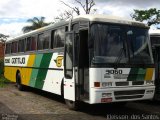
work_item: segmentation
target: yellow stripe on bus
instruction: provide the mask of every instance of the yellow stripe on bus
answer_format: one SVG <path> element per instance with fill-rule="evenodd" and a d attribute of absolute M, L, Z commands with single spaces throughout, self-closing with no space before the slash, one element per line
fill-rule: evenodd
<path fill-rule="evenodd" d="M 35 60 L 35 56 L 37 55 L 30 55 L 28 60 L 27 67 L 28 67 L 30 68 L 25 68 L 24 68 L 23 72 L 25 73 L 21 73 L 25 75 L 25 79 L 23 81 L 24 86 L 25 85 L 29 85 L 29 83 L 32 71 L 32 70 L 33 69 L 29 67 L 34 67 L 33 66 Z"/>
<path fill-rule="evenodd" d="M 154 68 L 148 68 L 146 72 L 145 80 L 152 80 Z"/>

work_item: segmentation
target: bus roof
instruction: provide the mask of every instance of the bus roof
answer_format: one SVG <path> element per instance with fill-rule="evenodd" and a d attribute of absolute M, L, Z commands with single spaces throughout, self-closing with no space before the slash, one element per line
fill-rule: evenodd
<path fill-rule="evenodd" d="M 160 30 L 158 29 L 154 29 L 156 30 L 150 30 L 149 33 L 151 35 L 160 35 Z"/>
<path fill-rule="evenodd" d="M 127 19 L 120 17 L 115 16 L 105 15 L 95 14 L 97 15 L 83 15 L 77 16 L 73 18 L 73 21 L 80 20 L 84 20 L 82 19 L 86 20 L 85 19 L 92 22 L 92 21 L 95 22 L 93 21 L 100 22 L 104 22 L 115 23 L 124 24 L 133 25 L 137 25 L 135 24 L 140 25 L 146 27 L 147 27 L 144 23 L 132 20 Z"/>
<path fill-rule="evenodd" d="M 98 22 L 105 22 L 112 23 L 123 24 L 136 26 L 143 27 L 147 27 L 147 28 L 149 27 L 144 24 L 143 23 L 132 20 L 128 20 L 120 17 L 105 15 L 101 15 L 97 14 L 98 15 L 82 15 L 74 17 L 71 20 L 74 22 L 83 20 L 82 21 Z M 69 23 L 69 19 L 67 20 L 66 20 L 53 24 L 51 24 L 45 27 L 43 27 L 39 29 L 26 33 L 14 38 L 7 40 L 7 42 L 9 42 L 13 40 L 23 38 L 21 37 L 26 37 L 30 35 L 42 32 L 48 30 L 61 26 L 66 25 Z"/>

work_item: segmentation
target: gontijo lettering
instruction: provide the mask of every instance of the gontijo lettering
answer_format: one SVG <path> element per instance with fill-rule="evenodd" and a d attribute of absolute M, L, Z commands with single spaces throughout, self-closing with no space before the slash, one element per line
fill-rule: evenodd
<path fill-rule="evenodd" d="M 11 63 L 14 64 L 25 64 L 25 57 L 21 57 L 23 58 L 12 58 Z"/>

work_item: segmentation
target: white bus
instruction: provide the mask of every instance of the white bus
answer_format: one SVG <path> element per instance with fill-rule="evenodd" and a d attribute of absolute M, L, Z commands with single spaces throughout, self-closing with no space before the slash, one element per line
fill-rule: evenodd
<path fill-rule="evenodd" d="M 77 109 L 79 101 L 82 101 L 90 104 L 131 101 L 137 100 L 152 99 L 153 97 L 155 88 L 154 83 L 154 72 L 155 72 L 149 38 L 148 30 L 149 28 L 142 23 L 111 16 L 99 15 L 86 15 L 73 18 L 68 21 L 63 21 L 37 30 L 24 34 L 6 42 L 5 61 L 5 77 L 10 80 L 16 82 L 18 87 L 21 90 L 25 86 L 29 86 L 63 96 L 70 109 Z"/>
<path fill-rule="evenodd" d="M 155 91 L 154 100 L 160 100 L 160 30 L 156 29 L 158 30 L 151 30 L 149 31 L 150 35 L 150 38 L 152 50 L 155 64 L 155 88 L 156 86 Z"/>

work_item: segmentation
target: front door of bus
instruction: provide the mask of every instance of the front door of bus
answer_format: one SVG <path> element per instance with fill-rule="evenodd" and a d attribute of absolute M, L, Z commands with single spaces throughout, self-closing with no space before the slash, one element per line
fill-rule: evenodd
<path fill-rule="evenodd" d="M 160 46 L 156 46 L 154 51 L 154 55 L 155 65 L 156 66 L 155 71 L 155 82 L 156 88 L 155 95 L 155 99 L 160 100 Z"/>
<path fill-rule="evenodd" d="M 64 60 L 64 98 L 68 100 L 75 101 L 75 71 L 73 66 L 74 61 L 73 57 L 74 59 L 74 52 L 73 48 L 74 40 L 74 34 L 70 32 L 71 33 L 66 33 L 65 41 L 65 45 Z"/>

